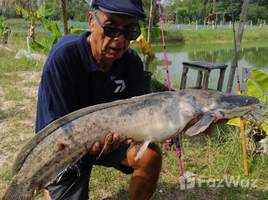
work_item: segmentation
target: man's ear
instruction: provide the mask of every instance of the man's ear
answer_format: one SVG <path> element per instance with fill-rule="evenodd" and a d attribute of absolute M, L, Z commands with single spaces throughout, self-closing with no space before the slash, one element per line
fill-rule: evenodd
<path fill-rule="evenodd" d="M 88 24 L 89 22 L 89 28 L 91 32 L 94 30 L 94 16 L 92 12 L 89 12 L 88 15 L 88 20 L 89 18 Z"/>

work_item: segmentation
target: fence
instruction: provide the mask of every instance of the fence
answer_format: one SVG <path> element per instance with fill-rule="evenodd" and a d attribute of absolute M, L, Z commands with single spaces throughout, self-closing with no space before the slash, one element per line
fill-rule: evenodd
<path fill-rule="evenodd" d="M 203 30 L 216 29 L 220 29 L 225 30 L 232 29 L 232 24 L 226 25 L 198 25 L 180 24 L 164 24 L 163 27 L 166 30 Z M 268 29 L 268 26 L 260 24 L 259 26 L 255 26 L 249 25 L 251 26 L 245 25 L 245 29 L 255 30 L 260 29 Z M 235 27 L 235 29 L 238 29 L 238 23 Z"/>
<path fill-rule="evenodd" d="M 223 25 L 220 23 L 216 25 L 198 25 L 196 21 L 194 24 L 195 25 L 191 25 L 190 21 L 189 24 L 167 24 L 169 23 L 163 24 L 163 28 L 166 30 L 201 30 L 216 29 L 220 29 L 225 30 L 232 29 L 232 25 L 231 22 L 227 25 L 225 24 Z M 71 26 L 78 29 L 85 29 L 89 30 L 88 23 L 86 22 L 80 22 L 72 21 L 68 21 L 68 26 L 71 27 Z M 261 28 L 266 29 L 268 29 L 268 27 L 265 23 L 258 26 L 253 26 L 252 23 L 249 25 L 245 25 L 245 29 L 247 29 L 256 30 Z M 19 28 L 15 28 L 11 30 L 15 32 L 27 32 L 30 30 L 26 29 Z M 40 25 L 42 26 L 35 28 L 35 31 L 46 31 L 46 29 L 44 25 Z M 63 31 L 63 26 L 62 24 L 58 24 L 60 31 Z M 236 29 L 238 29 L 238 23 L 236 23 Z"/>

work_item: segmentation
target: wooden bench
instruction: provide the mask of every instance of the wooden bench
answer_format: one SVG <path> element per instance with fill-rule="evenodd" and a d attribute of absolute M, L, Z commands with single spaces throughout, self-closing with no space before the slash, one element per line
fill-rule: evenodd
<path fill-rule="evenodd" d="M 181 81 L 180 89 L 185 89 L 186 85 L 188 69 L 190 68 L 191 69 L 198 70 L 198 73 L 196 83 L 196 88 L 207 90 L 208 88 L 209 78 L 211 70 L 218 69 L 220 69 L 220 72 L 218 81 L 217 90 L 221 91 L 222 89 L 225 73 L 225 71 L 228 66 L 229 65 L 224 64 L 207 62 L 203 61 L 193 61 L 191 62 L 183 62 L 183 70 L 182 74 Z M 202 81 L 203 79 L 203 83 L 202 85 Z"/>

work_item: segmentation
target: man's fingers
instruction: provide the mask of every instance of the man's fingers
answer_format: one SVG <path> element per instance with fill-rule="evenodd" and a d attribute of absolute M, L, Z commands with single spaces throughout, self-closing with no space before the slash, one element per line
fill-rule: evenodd
<path fill-rule="evenodd" d="M 133 142 L 133 140 L 131 139 L 127 139 L 125 140 L 121 143 L 128 144 L 129 144 Z"/>
<path fill-rule="evenodd" d="M 118 148 L 120 144 L 120 138 L 119 134 L 114 134 L 113 137 L 113 142 L 111 148 L 112 149 L 114 150 Z"/>
<path fill-rule="evenodd" d="M 104 150 L 101 152 L 104 154 L 108 154 L 111 149 L 115 150 L 116 149 L 119 147 L 120 143 L 120 135 L 115 133 L 116 134 L 109 134 L 106 136 L 104 144 L 102 146 L 101 143 L 99 141 L 95 142 L 92 147 L 90 153 L 94 155 L 95 154 L 99 152 L 100 150 Z M 132 139 L 128 139 L 122 142 L 123 143 L 128 144 L 132 142 Z"/>
<path fill-rule="evenodd" d="M 106 136 L 103 149 L 103 154 L 108 154 L 111 148 L 111 146 L 113 142 L 113 134 L 110 134 Z"/>
<path fill-rule="evenodd" d="M 90 154 L 94 155 L 95 154 L 98 152 L 99 152 L 100 148 L 100 142 L 98 141 L 94 143 L 90 151 Z"/>

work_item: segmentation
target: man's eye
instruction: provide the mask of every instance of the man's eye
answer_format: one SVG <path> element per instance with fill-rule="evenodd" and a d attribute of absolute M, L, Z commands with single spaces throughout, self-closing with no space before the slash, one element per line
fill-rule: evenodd
<path fill-rule="evenodd" d="M 111 27 L 115 27 L 115 24 L 111 22 L 107 23 L 106 25 Z"/>
<path fill-rule="evenodd" d="M 135 31 L 137 29 L 134 27 L 127 27 L 126 30 L 131 31 Z"/>

